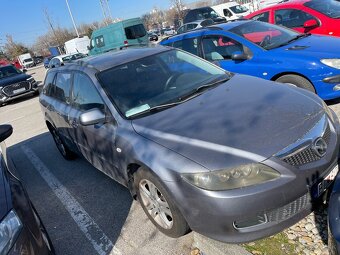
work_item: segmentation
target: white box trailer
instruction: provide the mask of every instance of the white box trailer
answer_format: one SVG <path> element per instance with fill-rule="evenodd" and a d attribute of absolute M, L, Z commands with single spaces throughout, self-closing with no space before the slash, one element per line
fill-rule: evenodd
<path fill-rule="evenodd" d="M 32 57 L 30 53 L 24 53 L 26 54 L 22 54 L 18 56 L 18 60 L 20 64 L 23 68 L 33 67 L 34 66 L 34 62 Z"/>
<path fill-rule="evenodd" d="M 76 38 L 72 39 L 66 42 L 65 43 L 65 48 L 66 54 L 77 53 L 77 52 L 79 53 L 88 54 L 88 46 L 90 46 L 90 40 L 88 36 L 82 36 L 84 37 Z"/>

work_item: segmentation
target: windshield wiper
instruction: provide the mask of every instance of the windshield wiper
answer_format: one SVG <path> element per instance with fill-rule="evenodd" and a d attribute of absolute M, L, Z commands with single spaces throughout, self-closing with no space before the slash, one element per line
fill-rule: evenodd
<path fill-rule="evenodd" d="M 277 48 L 280 47 L 285 46 L 293 42 L 294 41 L 298 40 L 302 38 L 307 37 L 311 35 L 311 33 L 303 33 L 305 34 L 301 34 L 296 36 L 284 43 L 280 44 L 273 48 Z"/>
<path fill-rule="evenodd" d="M 177 101 L 169 103 L 162 104 L 151 107 L 145 110 L 132 115 L 131 116 L 131 117 L 135 117 L 147 113 L 157 112 L 164 109 L 173 107 L 189 100 L 201 94 L 207 89 L 222 83 L 229 80 L 231 77 L 228 76 L 227 78 L 219 79 L 219 80 L 204 84 L 197 88 L 179 97 Z"/>
<path fill-rule="evenodd" d="M 189 98 L 190 100 L 193 96 L 197 95 L 199 95 L 205 90 L 218 85 L 227 81 L 232 77 L 228 77 L 221 79 L 215 80 L 209 83 L 204 84 L 200 86 L 180 97 L 179 96 L 179 101 L 181 101 L 185 100 Z"/>

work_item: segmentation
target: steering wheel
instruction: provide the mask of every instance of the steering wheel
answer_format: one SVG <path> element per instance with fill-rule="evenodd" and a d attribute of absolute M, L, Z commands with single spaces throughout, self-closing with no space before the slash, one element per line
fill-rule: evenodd
<path fill-rule="evenodd" d="M 271 37 L 268 35 L 266 35 L 260 43 L 259 45 L 262 47 L 264 47 L 266 45 L 270 44 L 271 40 Z"/>
<path fill-rule="evenodd" d="M 181 74 L 182 73 L 175 73 L 171 75 L 167 80 L 164 87 L 164 91 L 166 91 L 170 89 L 172 84 L 174 83 Z"/>

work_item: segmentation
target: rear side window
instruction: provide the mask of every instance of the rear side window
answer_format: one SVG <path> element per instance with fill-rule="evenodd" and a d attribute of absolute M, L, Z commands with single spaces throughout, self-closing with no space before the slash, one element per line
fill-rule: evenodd
<path fill-rule="evenodd" d="M 178 48 L 191 53 L 195 55 L 199 55 L 198 50 L 198 39 L 196 38 L 188 38 L 190 39 L 186 39 L 174 42 L 172 46 L 176 48 Z"/>
<path fill-rule="evenodd" d="M 104 103 L 94 85 L 89 77 L 83 74 L 79 73 L 75 73 L 74 75 L 73 94 L 73 103 L 76 108 L 82 111 L 84 111 L 95 108 L 104 109 Z"/>
<path fill-rule="evenodd" d="M 250 19 L 255 20 L 265 22 L 269 22 L 269 11 L 267 12 L 265 12 L 255 16 Z"/>
<path fill-rule="evenodd" d="M 44 83 L 43 91 L 42 91 L 44 95 L 50 96 L 51 95 L 51 91 L 53 86 L 53 82 L 55 75 L 55 73 L 53 72 L 49 72 L 46 77 Z"/>
<path fill-rule="evenodd" d="M 98 48 L 105 46 L 104 38 L 101 34 L 101 36 L 95 37 L 95 43 Z"/>
<path fill-rule="evenodd" d="M 142 37 L 144 37 L 146 35 L 146 31 L 143 24 L 140 24 L 131 26 L 125 28 L 125 32 L 127 39 L 136 39 Z"/>
<path fill-rule="evenodd" d="M 71 78 L 71 74 L 69 73 L 58 73 L 55 82 L 55 86 L 54 91 L 53 93 L 55 98 L 63 102 L 69 103 L 70 101 L 70 96 Z"/>

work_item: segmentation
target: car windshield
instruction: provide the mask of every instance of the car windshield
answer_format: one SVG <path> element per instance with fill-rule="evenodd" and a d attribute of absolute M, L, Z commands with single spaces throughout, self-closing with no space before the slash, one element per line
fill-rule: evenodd
<path fill-rule="evenodd" d="M 85 55 L 80 53 L 76 53 L 78 54 L 74 54 L 72 55 L 66 56 L 62 58 L 63 62 L 68 62 L 68 61 L 80 59 L 85 57 Z"/>
<path fill-rule="evenodd" d="M 303 37 L 308 36 L 308 34 L 301 34 L 292 30 L 287 29 L 280 26 L 274 25 L 268 23 L 255 21 L 251 21 L 235 27 L 229 31 L 237 34 L 258 45 L 263 48 L 268 50 L 280 47 L 288 44 Z"/>
<path fill-rule="evenodd" d="M 28 62 L 32 62 L 33 61 L 32 58 L 30 58 L 23 60 L 24 63 Z"/>
<path fill-rule="evenodd" d="M 249 10 L 245 7 L 240 5 L 235 5 L 237 6 L 233 6 L 229 8 L 236 14 L 240 14 L 248 11 Z"/>
<path fill-rule="evenodd" d="M 7 77 L 16 75 L 21 73 L 21 71 L 20 71 L 14 67 L 12 66 L 6 66 L 4 67 L 0 67 L 0 79 L 7 78 Z"/>
<path fill-rule="evenodd" d="M 213 9 L 209 8 L 204 8 L 206 9 L 199 9 L 199 18 L 197 19 L 205 19 L 214 18 L 218 18 L 218 15 Z"/>
<path fill-rule="evenodd" d="M 123 116 L 129 118 L 133 118 L 142 113 L 150 113 L 152 109 L 175 105 L 186 101 L 193 97 L 203 93 L 204 88 L 220 83 L 230 78 L 230 74 L 210 63 L 199 58 L 178 50 L 171 50 L 143 58 L 100 72 L 98 75 L 99 80 L 110 99 L 116 106 Z"/>
<path fill-rule="evenodd" d="M 340 3 L 339 1 L 331 0 L 321 0 L 323 1 L 317 0 L 314 0 L 304 3 L 305 6 L 315 10 L 329 17 L 334 18 L 340 18 Z"/>

